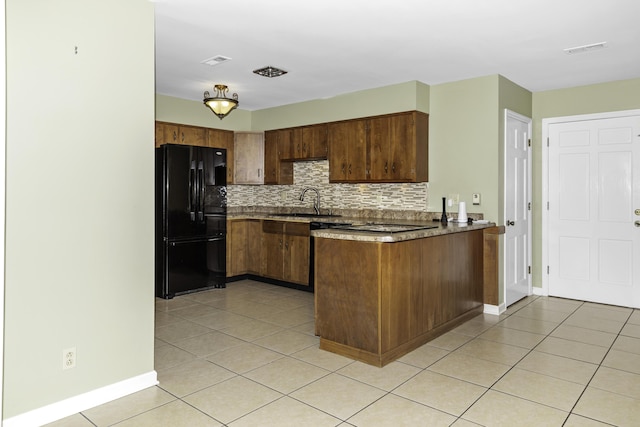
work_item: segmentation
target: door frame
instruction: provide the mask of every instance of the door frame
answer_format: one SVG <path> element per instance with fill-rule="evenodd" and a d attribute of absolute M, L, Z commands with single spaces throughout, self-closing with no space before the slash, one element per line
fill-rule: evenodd
<path fill-rule="evenodd" d="M 506 222 L 507 220 L 506 212 L 507 208 L 507 187 L 506 183 L 507 177 L 507 160 L 506 156 L 507 150 L 507 137 L 508 123 L 509 119 L 513 119 L 527 123 L 529 139 L 531 143 L 532 137 L 532 118 L 520 114 L 505 108 L 504 113 L 504 135 L 503 148 L 504 152 L 503 173 L 504 180 L 503 207 L 503 217 Z M 532 198 L 532 152 L 530 143 L 527 152 L 527 193 L 526 198 L 531 204 Z M 530 269 L 532 265 L 532 209 L 528 209 L 527 213 L 528 219 L 528 228 L 527 232 L 529 237 L 527 244 L 527 262 Z M 506 275 L 509 255 L 505 249 L 503 256 L 503 286 L 504 303 L 507 308 L 507 284 Z M 528 295 L 532 295 L 532 275 L 528 274 L 527 284 L 528 288 Z"/>
<path fill-rule="evenodd" d="M 540 273 L 542 277 L 542 286 L 541 291 L 535 293 L 545 296 L 549 296 L 549 277 L 548 273 L 549 261 L 549 213 L 548 209 L 549 197 L 549 147 L 548 143 L 549 135 L 549 126 L 553 124 L 582 121 L 588 121 L 602 119 L 606 119 L 640 115 L 640 109 L 625 110 L 556 117 L 542 119 L 542 204 L 541 208 L 542 226 L 541 232 L 542 254 L 542 263 L 540 267 Z"/>

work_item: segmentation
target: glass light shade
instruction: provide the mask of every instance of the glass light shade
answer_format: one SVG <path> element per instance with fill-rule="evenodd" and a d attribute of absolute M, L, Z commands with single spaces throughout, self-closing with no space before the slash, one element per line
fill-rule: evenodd
<path fill-rule="evenodd" d="M 214 89 L 216 93 L 215 97 L 210 97 L 208 91 L 204 93 L 204 104 L 217 116 L 222 119 L 238 106 L 237 94 L 233 93 L 233 98 L 229 98 L 225 96 L 228 90 L 227 85 L 215 85 Z"/>

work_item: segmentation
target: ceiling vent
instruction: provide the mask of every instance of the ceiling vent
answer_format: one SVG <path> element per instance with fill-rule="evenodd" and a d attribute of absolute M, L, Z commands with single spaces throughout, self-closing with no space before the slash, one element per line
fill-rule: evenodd
<path fill-rule="evenodd" d="M 217 55 L 213 57 L 202 61 L 200 63 L 211 66 L 215 66 L 227 61 L 231 60 L 231 58 L 221 55 Z"/>
<path fill-rule="evenodd" d="M 570 55 L 573 54 L 589 52 L 605 48 L 607 42 L 600 42 L 598 43 L 590 44 L 586 45 L 569 48 L 564 49 L 565 53 Z"/>
<path fill-rule="evenodd" d="M 267 66 L 262 68 L 254 70 L 253 73 L 257 74 L 262 76 L 271 78 L 281 76 L 288 73 L 288 72 L 278 68 L 270 66 Z"/>

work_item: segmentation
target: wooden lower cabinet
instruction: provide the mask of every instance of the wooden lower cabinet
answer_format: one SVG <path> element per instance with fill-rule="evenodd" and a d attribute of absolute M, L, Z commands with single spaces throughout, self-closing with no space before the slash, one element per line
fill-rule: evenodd
<path fill-rule="evenodd" d="M 287 282 L 303 286 L 309 286 L 310 256 L 310 236 L 308 223 L 252 219 L 233 219 L 227 221 L 227 255 L 226 259 L 227 277 L 231 277 L 249 274 Z"/>
<path fill-rule="evenodd" d="M 230 277 L 247 274 L 259 274 L 260 256 L 260 244 L 261 228 L 259 220 L 249 219 L 244 219 L 240 220 L 227 220 L 227 237 L 226 248 L 227 252 L 226 261 L 226 276 Z"/>
<path fill-rule="evenodd" d="M 260 275 L 266 277 L 306 286 L 309 285 L 310 236 L 308 223 L 265 220 L 262 223 L 262 263 Z"/>
<path fill-rule="evenodd" d="M 387 243 L 315 238 L 315 276 L 316 332 L 320 337 L 320 347 L 376 366 L 383 366 L 483 311 L 483 230 L 474 230 L 400 242 Z"/>

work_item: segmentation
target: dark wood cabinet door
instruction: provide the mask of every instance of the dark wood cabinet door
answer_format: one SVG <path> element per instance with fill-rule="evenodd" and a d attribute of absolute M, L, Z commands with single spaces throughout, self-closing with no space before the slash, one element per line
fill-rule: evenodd
<path fill-rule="evenodd" d="M 330 182 L 361 182 L 367 179 L 367 167 L 366 120 L 350 120 L 352 121 L 338 122 L 329 124 L 328 138 L 329 144 L 329 161 L 330 165 L 329 178 Z"/>
<path fill-rule="evenodd" d="M 388 149 L 389 178 L 393 181 L 416 181 L 416 163 L 418 160 L 416 156 L 416 145 L 414 116 L 411 112 L 404 114 L 391 116 L 389 125 L 389 151 Z"/>
<path fill-rule="evenodd" d="M 278 145 L 278 131 L 265 131 L 264 150 L 264 168 L 265 172 L 264 181 L 265 184 L 278 184 L 279 172 L 279 162 L 280 164 Z"/>
<path fill-rule="evenodd" d="M 206 146 L 214 148 L 224 148 L 227 154 L 226 158 L 227 162 L 227 184 L 233 184 L 234 170 L 234 132 L 232 131 L 208 128 L 206 130 Z"/>
<path fill-rule="evenodd" d="M 277 279 L 282 279 L 283 275 L 283 264 L 284 242 L 283 238 L 284 222 L 267 220 L 262 222 L 261 255 L 261 276 Z"/>
<path fill-rule="evenodd" d="M 247 273 L 247 221 L 227 221 L 227 277 L 232 277 L 238 275 Z"/>
<path fill-rule="evenodd" d="M 247 266 L 246 271 L 247 273 L 259 275 L 261 270 L 261 260 L 262 236 L 261 221 L 256 219 L 250 219 L 246 221 L 246 235 L 247 257 Z"/>
<path fill-rule="evenodd" d="M 303 223 L 287 222 L 284 227 L 284 253 L 283 260 L 284 264 L 283 269 L 283 280 L 302 285 L 309 285 L 310 247 L 310 233 L 309 224 Z"/>
<path fill-rule="evenodd" d="M 205 128 L 189 126 L 180 126 L 179 129 L 178 141 L 176 142 L 179 144 L 197 146 L 206 146 L 205 139 Z"/>
<path fill-rule="evenodd" d="M 367 129 L 369 142 L 369 180 L 374 181 L 387 181 L 391 179 L 392 173 L 392 166 L 389 155 L 392 138 L 391 132 L 392 128 L 391 123 L 393 119 L 389 116 L 382 116 L 384 117 L 373 118 L 369 120 Z"/>
<path fill-rule="evenodd" d="M 328 132 L 328 124 L 320 124 L 318 125 L 306 126 L 302 128 L 302 143 L 301 158 L 306 159 L 322 159 L 327 158 L 328 146 L 327 148 Z"/>

